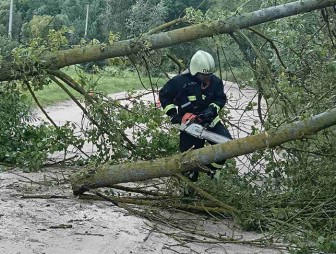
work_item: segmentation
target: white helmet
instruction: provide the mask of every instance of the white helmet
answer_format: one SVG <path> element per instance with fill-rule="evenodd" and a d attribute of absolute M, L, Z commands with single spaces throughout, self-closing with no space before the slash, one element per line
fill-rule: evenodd
<path fill-rule="evenodd" d="M 215 63 L 214 59 L 211 54 L 202 50 L 198 50 L 193 56 L 190 61 L 189 69 L 191 74 L 191 75 L 195 75 L 196 73 L 207 74 L 212 74 L 215 70 Z"/>

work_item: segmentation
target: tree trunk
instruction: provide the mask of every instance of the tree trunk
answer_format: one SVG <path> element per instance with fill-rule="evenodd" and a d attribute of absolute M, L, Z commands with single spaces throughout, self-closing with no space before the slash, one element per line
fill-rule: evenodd
<path fill-rule="evenodd" d="M 233 32 L 234 30 L 246 28 L 256 25 L 275 20 L 290 16 L 308 12 L 314 10 L 324 8 L 329 6 L 336 5 L 336 0 L 303 0 L 268 8 L 232 17 L 225 20 L 220 20 L 211 22 L 207 22 L 157 34 L 149 35 L 118 42 L 111 45 L 99 44 L 72 49 L 55 52 L 47 53 L 40 57 L 41 63 L 47 68 L 51 68 L 58 69 L 63 67 L 81 63 L 134 54 L 142 50 L 163 48 L 178 44 L 195 40 L 200 38 L 209 37 L 217 34 L 221 34 Z M 12 80 L 20 78 L 20 74 L 12 70 L 20 70 L 20 67 L 9 63 L 4 67 L 0 67 L 0 81 Z"/>
<path fill-rule="evenodd" d="M 113 184 L 146 180 L 154 178 L 172 176 L 176 173 L 192 170 L 213 162 L 219 162 L 223 160 L 250 153 L 256 150 L 275 147 L 283 143 L 290 141 L 304 138 L 336 124 L 336 108 L 312 117 L 303 121 L 300 121 L 289 124 L 275 131 L 264 132 L 256 135 L 231 141 L 223 144 L 219 144 L 196 150 L 190 151 L 167 158 L 163 158 L 152 161 L 142 161 L 131 163 L 112 165 L 102 165 L 92 169 L 87 169 L 72 176 L 71 181 L 74 194 L 77 195 L 81 194 L 87 190 L 94 188 L 105 187 L 111 187 Z"/>

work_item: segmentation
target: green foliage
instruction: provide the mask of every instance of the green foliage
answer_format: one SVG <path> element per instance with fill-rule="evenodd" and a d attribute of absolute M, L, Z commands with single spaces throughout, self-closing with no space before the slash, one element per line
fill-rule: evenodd
<path fill-rule="evenodd" d="M 38 90 L 43 88 L 43 86 L 49 83 L 49 80 L 46 78 L 47 76 L 46 70 L 42 68 L 44 64 L 40 60 L 39 55 L 44 51 L 45 47 L 38 47 L 37 39 L 32 42 L 33 47 L 25 47 L 21 46 L 14 49 L 12 52 L 13 61 L 18 67 L 16 71 L 18 75 L 23 76 L 22 80 L 25 85 L 30 84 L 34 86 L 34 89 Z M 34 76 L 31 76 L 31 72 L 35 74 Z"/>
<path fill-rule="evenodd" d="M 164 1 L 160 0 L 152 0 L 148 1 L 142 0 L 137 0 L 135 4 L 132 6 L 130 16 L 127 21 L 127 28 L 129 37 L 135 37 L 147 32 L 148 30 L 157 26 L 163 23 L 165 18 L 167 14 L 167 11 L 164 5 Z"/>
<path fill-rule="evenodd" d="M 125 25 L 128 21 L 131 15 L 132 10 L 132 6 L 136 3 L 136 0 L 106 0 L 106 8 L 104 8 L 100 16 L 100 24 L 103 38 L 109 38 L 109 33 L 111 32 L 120 34 L 120 38 L 124 39 L 128 36 L 127 31 Z"/>
<path fill-rule="evenodd" d="M 195 24 L 203 22 L 206 20 L 206 17 L 201 10 L 197 10 L 191 7 L 187 8 L 186 9 L 185 19 L 189 22 L 193 24 Z"/>
<path fill-rule="evenodd" d="M 266 236 L 271 235 L 273 241 L 281 239 L 292 244 L 290 248 L 292 253 L 316 253 L 316 251 L 335 252 L 335 215 L 336 195 L 334 171 L 335 163 L 331 162 L 334 155 L 327 155 L 336 148 L 334 144 L 329 144 L 330 150 L 323 155 L 313 153 L 314 142 L 309 143 L 296 142 L 295 145 L 299 147 L 305 146 L 310 153 L 305 153 L 301 150 L 289 150 L 280 158 L 277 152 L 271 150 L 267 151 L 260 151 L 253 153 L 253 166 L 246 172 L 239 172 L 234 161 L 228 161 L 224 169 L 216 174 L 215 179 L 211 181 L 207 178 L 202 178 L 199 184 L 217 198 L 228 204 L 237 208 L 239 212 L 235 216 L 235 220 L 239 222 L 243 229 L 261 232 Z M 261 168 L 259 164 L 262 158 Z M 301 158 L 294 157 L 295 154 Z"/>
<path fill-rule="evenodd" d="M 57 15 L 54 17 L 47 15 L 42 16 L 38 16 L 34 15 L 31 21 L 25 23 L 22 28 L 22 32 L 24 36 L 24 40 L 29 44 L 35 41 L 39 41 L 38 45 L 42 44 L 42 41 L 45 41 L 48 46 L 52 49 L 59 49 L 60 47 L 68 44 L 68 41 L 64 34 L 71 33 L 71 29 L 68 28 L 64 25 L 67 23 L 63 16 Z"/>
<path fill-rule="evenodd" d="M 79 147 L 83 145 L 83 140 L 75 137 L 74 132 L 74 126 L 69 124 L 56 128 L 45 123 L 38 125 L 34 125 L 32 121 L 31 112 L 26 96 L 19 92 L 12 83 L 0 91 L 0 115 L 1 119 L 0 126 L 0 162 L 10 165 L 14 165 L 22 167 L 26 170 L 38 170 L 45 163 L 48 156 L 55 152 L 65 151 L 70 144 Z"/>
<path fill-rule="evenodd" d="M 65 35 L 65 34 L 69 32 L 69 29 L 63 26 L 58 30 L 52 29 L 51 28 L 48 32 L 47 39 L 48 45 L 51 51 L 59 50 L 59 49 L 68 44 L 68 41 Z"/>
<path fill-rule="evenodd" d="M 40 37 L 45 38 L 48 32 L 50 23 L 52 22 L 53 18 L 53 17 L 48 15 L 42 16 L 36 16 L 34 15 L 32 19 L 29 23 L 25 23 L 23 27 L 23 34 L 28 38 L 35 38 Z"/>
<path fill-rule="evenodd" d="M 294 253 L 316 253 L 320 251 L 330 253 L 335 252 L 335 212 L 336 180 L 334 176 L 335 160 L 335 127 L 317 134 L 314 138 L 308 137 L 302 141 L 287 143 L 277 150 L 256 151 L 251 155 L 249 163 L 250 167 L 239 173 L 235 165 L 229 165 L 222 171 L 216 175 L 216 182 L 203 179 L 200 185 L 221 200 L 239 209 L 236 218 L 244 229 L 261 231 L 266 235 L 272 236 L 272 241 L 279 239 L 291 244 L 290 251 Z M 247 37 L 237 35 L 238 41 L 243 54 L 235 53 L 247 62 L 249 52 L 251 63 L 250 67 L 254 73 L 254 77 L 247 80 L 243 83 L 258 88 L 267 102 L 266 129 L 279 129 L 283 124 L 296 120 L 303 120 L 307 117 L 320 113 L 335 107 L 335 86 L 336 74 L 334 70 L 335 66 L 335 34 L 329 31 L 335 31 L 335 12 L 331 9 L 326 9 L 327 14 L 316 12 L 297 16 L 258 26 L 258 30 L 267 37 L 263 38 L 256 34 L 244 32 Z M 222 41 L 227 49 L 230 42 L 224 38 Z M 228 60 L 227 66 L 232 66 L 233 62 Z M 265 1 L 264 5 L 269 5 L 271 1 Z M 281 58 L 276 54 L 275 46 Z M 270 39 L 273 44 L 265 40 Z M 269 73 L 264 70 L 269 68 Z"/>
<path fill-rule="evenodd" d="M 17 10 L 23 20 L 24 25 L 23 30 L 30 39 L 30 35 L 29 27 L 26 26 L 34 19 L 34 16 L 38 16 L 42 17 L 47 16 L 53 17 L 50 23 L 44 23 L 51 29 L 57 30 L 63 26 L 71 27 L 73 31 L 69 35 L 70 43 L 79 43 L 80 39 L 84 37 L 86 14 L 86 10 L 87 4 L 90 4 L 89 11 L 89 15 L 88 38 L 94 38 L 103 39 L 102 34 L 106 32 L 105 27 L 101 25 L 100 16 L 105 8 L 103 0 L 91 1 L 67 0 L 65 1 L 54 0 L 56 1 L 49 0 L 41 2 L 41 1 L 32 0 L 30 1 L 19 1 L 16 5 Z M 39 32 L 46 34 L 48 31 L 42 30 Z"/>
<path fill-rule="evenodd" d="M 0 66 L 2 60 L 6 60 L 10 59 L 12 50 L 20 45 L 16 42 L 16 41 L 8 39 L 7 37 L 0 36 Z"/>
<path fill-rule="evenodd" d="M 90 118 L 99 124 L 92 128 L 85 130 L 84 134 L 88 141 L 92 142 L 98 150 L 91 159 L 98 163 L 109 161 L 111 163 L 120 163 L 124 161 L 134 161 L 142 159 L 149 160 L 176 153 L 177 149 L 177 138 L 176 131 L 169 130 L 169 125 L 166 120 L 161 111 L 150 102 L 144 102 L 139 97 L 129 94 L 125 102 L 111 99 L 99 93 L 95 98 L 95 103 L 90 105 L 88 109 Z M 124 137 L 125 133 L 127 133 L 127 138 Z"/>
<path fill-rule="evenodd" d="M 84 39 L 85 31 L 85 25 L 87 9 L 87 4 L 89 4 L 89 19 L 87 35 L 88 39 L 98 39 L 99 41 L 103 41 L 103 37 L 102 34 L 107 32 L 106 27 L 102 26 L 100 16 L 106 8 L 105 4 L 105 0 L 88 1 L 74 0 L 64 0 L 66 1 L 61 1 L 60 5 L 61 13 L 67 16 L 68 22 L 67 27 L 73 27 L 75 32 L 73 35 L 74 36 L 73 40 L 78 43 L 82 37 Z M 105 39 L 106 42 L 106 36 Z"/>
<path fill-rule="evenodd" d="M 28 119 L 29 108 L 22 102 L 21 95 L 16 91 L 9 93 L 4 92 L 6 91 L 1 91 L 0 96 L 1 96 L 0 105 L 0 115 L 1 119 L 0 126 L 0 138 L 1 142 L 0 155 L 0 161 L 4 162 L 10 160 L 11 155 L 9 153 L 18 149 L 17 145 L 18 141 L 17 135 L 21 135 L 23 131 L 21 127 L 23 122 L 27 121 Z"/>
<path fill-rule="evenodd" d="M 186 12 L 186 9 L 189 8 L 196 9 L 202 12 L 205 12 L 211 5 L 211 1 L 193 0 L 187 0 L 183 1 L 175 0 L 164 0 L 164 4 L 167 9 L 167 16 L 166 21 L 170 21 L 184 16 Z"/>

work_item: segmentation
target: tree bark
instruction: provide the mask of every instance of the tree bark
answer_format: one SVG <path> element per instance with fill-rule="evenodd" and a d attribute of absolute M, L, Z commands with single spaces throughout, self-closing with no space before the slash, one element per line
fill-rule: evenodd
<path fill-rule="evenodd" d="M 272 7 L 236 16 L 231 17 L 227 19 L 210 22 L 207 22 L 157 34 L 145 35 L 139 38 L 135 38 L 118 42 L 111 45 L 100 44 L 71 49 L 55 52 L 45 53 L 40 58 L 41 63 L 47 68 L 58 69 L 63 67 L 81 63 L 134 54 L 142 50 L 155 49 L 163 48 L 178 44 L 195 40 L 201 38 L 209 37 L 218 34 L 230 33 L 238 29 L 246 28 L 267 22 L 302 13 L 304 13 L 334 5 L 336 5 L 336 0 L 301 0 L 294 2 Z M 20 67 L 9 63 L 4 67 L 0 67 L 0 81 L 6 81 L 20 78 L 20 74 L 14 70 L 20 70 Z"/>
<path fill-rule="evenodd" d="M 289 141 L 305 138 L 310 135 L 318 132 L 336 124 L 336 108 L 325 112 L 302 121 L 298 121 L 287 125 L 275 131 L 264 132 L 256 135 L 231 141 L 223 144 L 219 144 L 196 150 L 192 150 L 184 153 L 178 154 L 168 158 L 163 158 L 151 161 L 142 161 L 131 163 L 112 165 L 105 164 L 93 169 L 86 169 L 72 176 L 71 179 L 72 188 L 75 195 L 79 195 L 92 188 L 109 187 L 115 184 L 121 183 L 148 180 L 154 178 L 173 176 L 174 174 L 195 169 L 213 162 L 218 162 L 238 156 L 247 154 L 260 149 L 272 148 Z"/>

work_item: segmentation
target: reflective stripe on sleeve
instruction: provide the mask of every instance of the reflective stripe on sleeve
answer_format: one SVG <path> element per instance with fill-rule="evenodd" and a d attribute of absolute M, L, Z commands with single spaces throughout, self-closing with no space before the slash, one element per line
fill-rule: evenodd
<path fill-rule="evenodd" d="M 217 111 L 217 114 L 219 112 L 221 108 L 216 104 L 215 103 L 211 103 L 210 105 L 215 107 Z"/>
<path fill-rule="evenodd" d="M 170 109 L 176 108 L 175 107 L 175 105 L 174 104 L 170 104 L 168 105 L 163 109 L 166 114 Z"/>
<path fill-rule="evenodd" d="M 209 126 L 211 129 L 213 127 L 221 120 L 219 116 L 217 116 L 211 123 Z"/>
<path fill-rule="evenodd" d="M 206 99 L 206 95 L 203 95 L 202 93 L 202 99 L 205 100 Z"/>
<path fill-rule="evenodd" d="M 189 101 L 196 101 L 196 96 L 188 96 Z"/>
<path fill-rule="evenodd" d="M 182 107 L 180 108 L 184 108 L 190 105 L 192 103 L 190 101 L 186 103 L 180 106 Z"/>

